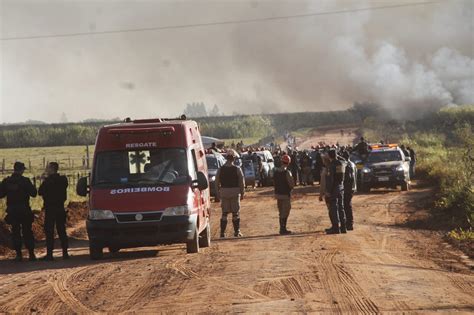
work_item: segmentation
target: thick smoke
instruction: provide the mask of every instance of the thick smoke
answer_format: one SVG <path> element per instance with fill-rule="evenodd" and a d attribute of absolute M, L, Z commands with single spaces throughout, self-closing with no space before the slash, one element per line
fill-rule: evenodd
<path fill-rule="evenodd" d="M 64 111 L 71 121 L 89 118 L 172 116 L 181 114 L 186 103 L 203 102 L 210 106 L 217 104 L 224 113 L 262 113 L 297 111 L 318 111 L 349 108 L 356 101 L 376 102 L 390 110 L 395 117 L 413 117 L 449 104 L 474 103 L 474 0 L 450 0 L 424 5 L 264 22 L 173 30 L 3 42 L 0 47 L 2 57 L 0 101 L 2 121 L 23 121 L 31 118 L 56 122 Z M 44 0 L 38 1 L 2 0 L 2 37 L 151 27 L 159 25 L 173 25 L 288 15 L 410 3 L 418 0 L 379 0 L 341 1 L 330 0 L 220 1 L 199 0 L 193 1 L 75 1 Z"/>
<path fill-rule="evenodd" d="M 238 30 L 235 50 L 241 52 L 238 47 L 254 46 L 251 52 L 245 51 L 240 57 L 242 63 L 247 63 L 247 70 L 254 68 L 267 78 L 272 88 L 276 87 L 283 95 L 283 101 L 273 105 L 284 112 L 290 103 L 296 110 L 306 110 L 337 107 L 344 103 L 346 107 L 354 101 L 368 101 L 381 104 L 399 118 L 414 117 L 449 104 L 459 104 L 474 103 L 474 66 L 473 11 L 474 1 L 447 1 L 426 6 L 349 14 L 342 17 L 322 17 L 310 22 L 294 22 L 281 32 L 274 34 L 267 25 L 265 35 L 249 36 L 246 30 Z M 329 6 L 318 4 L 319 10 L 323 7 L 330 9 L 345 7 L 342 1 L 338 4 L 323 2 Z M 264 47 L 278 47 L 272 51 Z"/>

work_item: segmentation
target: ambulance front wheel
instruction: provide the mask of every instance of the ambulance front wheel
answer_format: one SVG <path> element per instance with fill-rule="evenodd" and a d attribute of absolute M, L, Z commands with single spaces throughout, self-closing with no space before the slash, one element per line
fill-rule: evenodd
<path fill-rule="evenodd" d="M 198 253 L 199 251 L 199 236 L 197 226 L 194 233 L 194 236 L 192 240 L 188 240 L 186 244 L 187 253 Z"/>
<path fill-rule="evenodd" d="M 199 246 L 203 248 L 208 247 L 210 247 L 211 243 L 211 229 L 209 220 L 208 219 L 206 227 L 201 233 L 201 235 L 199 241 Z"/>
<path fill-rule="evenodd" d="M 91 240 L 89 246 L 90 258 L 93 260 L 98 260 L 102 258 L 103 256 L 103 247 L 99 245 L 92 241 Z"/>

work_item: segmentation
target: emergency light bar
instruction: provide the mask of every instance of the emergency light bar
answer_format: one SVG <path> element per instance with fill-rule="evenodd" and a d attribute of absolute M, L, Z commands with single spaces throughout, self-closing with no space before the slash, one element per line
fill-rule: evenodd
<path fill-rule="evenodd" d="M 398 144 L 376 144 L 372 145 L 369 145 L 373 148 L 371 149 L 386 148 L 397 148 L 398 146 Z"/>
<path fill-rule="evenodd" d="M 150 133 L 155 133 L 159 132 L 164 133 L 174 133 L 176 129 L 172 126 L 164 126 L 162 127 L 154 127 L 128 128 L 117 128 L 109 129 L 108 132 L 110 134 L 131 134 Z"/>

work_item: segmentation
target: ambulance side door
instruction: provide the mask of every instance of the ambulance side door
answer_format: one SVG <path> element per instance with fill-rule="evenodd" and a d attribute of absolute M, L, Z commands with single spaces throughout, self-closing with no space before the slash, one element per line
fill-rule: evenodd
<path fill-rule="evenodd" d="M 198 229 L 200 233 L 205 226 L 206 222 L 205 205 L 206 207 L 205 199 L 205 195 L 208 190 L 201 191 L 195 187 L 194 191 L 195 205 L 197 202 L 198 212 L 198 217 L 199 225 Z M 193 146 L 190 151 L 191 155 L 191 162 L 193 166 L 195 175 L 191 175 L 193 179 L 197 179 L 197 173 L 203 166 L 199 164 L 202 163 L 202 158 L 199 157 L 200 151 L 198 146 Z"/>

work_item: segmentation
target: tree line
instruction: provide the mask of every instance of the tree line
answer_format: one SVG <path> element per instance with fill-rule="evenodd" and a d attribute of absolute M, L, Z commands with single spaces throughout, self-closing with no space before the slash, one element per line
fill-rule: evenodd
<path fill-rule="evenodd" d="M 199 124 L 203 135 L 224 139 L 253 138 L 263 138 L 272 135 L 303 128 L 324 126 L 334 124 L 351 124 L 360 122 L 358 115 L 350 111 L 345 111 L 296 113 L 228 116 L 219 116 L 194 118 Z M 8 125 L 0 126 L 0 148 L 36 147 L 80 145 L 94 144 L 97 132 L 101 126 L 112 123 L 108 122 L 78 123 L 27 125 Z"/>

